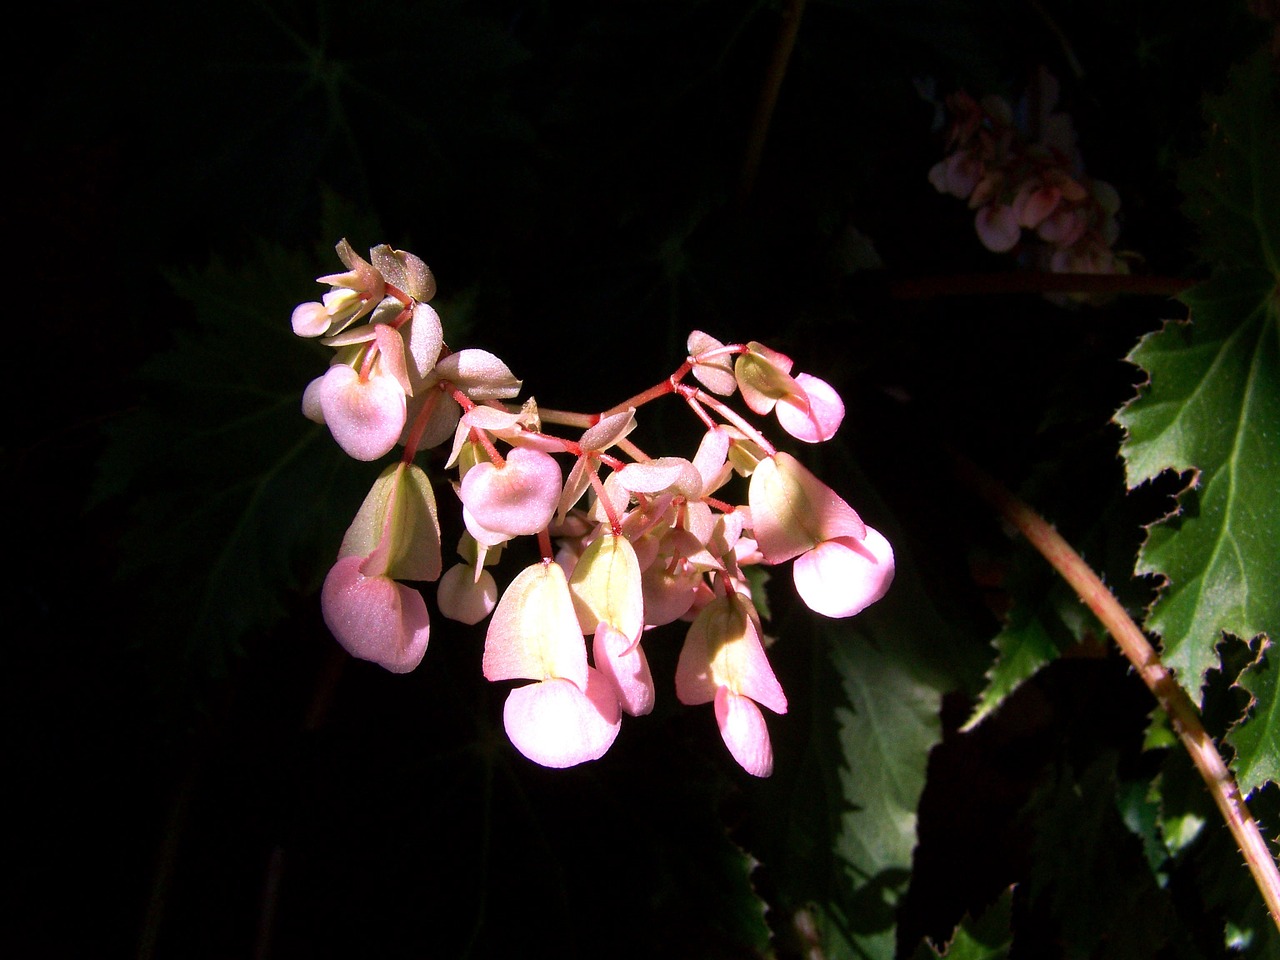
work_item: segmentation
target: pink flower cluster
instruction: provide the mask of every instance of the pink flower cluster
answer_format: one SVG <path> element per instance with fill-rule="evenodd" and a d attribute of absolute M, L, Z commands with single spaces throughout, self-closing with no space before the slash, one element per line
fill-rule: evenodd
<path fill-rule="evenodd" d="M 1014 112 L 1006 100 L 992 96 L 978 102 L 962 91 L 946 99 L 953 118 L 947 139 L 949 154 L 931 168 L 927 178 L 938 191 L 966 200 L 975 213 L 975 228 L 982 243 L 993 252 L 1007 252 L 1023 243 L 1025 230 L 1036 239 L 1023 244 L 1038 269 L 1059 273 L 1128 274 L 1128 264 L 1112 250 L 1118 234 L 1119 195 L 1109 183 L 1084 177 L 1070 119 L 1066 114 L 1051 112 L 1057 98 L 1057 82 L 1043 70 L 1038 78 L 1039 106 L 1022 105 L 1023 125 L 1014 123 Z"/>
<path fill-rule="evenodd" d="M 403 445 L 401 458 L 381 472 L 348 530 L 320 597 L 326 624 L 346 651 L 398 673 L 413 670 L 425 655 L 431 626 L 423 595 L 403 582 L 436 582 L 440 614 L 471 625 L 489 617 L 482 670 L 489 681 L 523 681 L 507 696 L 503 723 L 514 746 L 532 761 L 555 768 L 602 757 L 619 733 L 622 714 L 639 717 L 654 708 L 655 688 L 644 649 L 647 630 L 680 620 L 688 624 L 674 679 L 677 699 L 688 705 L 711 703 L 723 740 L 737 763 L 754 776 L 770 775 L 774 755 L 761 706 L 785 714 L 788 701 L 767 659 L 765 634 L 745 569 L 790 561 L 797 593 L 810 608 L 829 617 L 850 617 L 884 595 L 894 575 L 893 549 L 846 502 L 789 454 L 778 450 L 727 399 L 739 394 L 752 414 L 775 414 L 783 431 L 808 444 L 831 439 L 845 414 L 842 400 L 827 382 L 793 370 L 791 359 L 758 343 L 725 344 L 697 330 L 688 337 L 688 356 L 671 377 L 599 414 L 540 409 L 533 399 L 511 404 L 522 385 L 499 358 L 479 349 L 453 351 L 444 343 L 439 317 L 427 303 L 436 288 L 429 269 L 414 255 L 379 245 L 365 261 L 344 240 L 336 249 L 348 271 L 319 278 L 331 292 L 293 310 L 293 330 L 334 347 L 333 362 L 305 391 L 303 407 L 355 459 L 374 460 Z M 693 456 L 649 456 L 630 439 L 639 407 L 670 394 L 682 400 L 706 429 Z M 465 529 L 456 548 L 457 561 L 444 568 L 436 491 L 415 457 L 422 450 L 445 445 Z M 493 568 L 510 540 L 536 536 L 542 558 L 515 575 L 499 598 Z M 727 501 L 724 488 L 745 477 L 746 503 Z"/>

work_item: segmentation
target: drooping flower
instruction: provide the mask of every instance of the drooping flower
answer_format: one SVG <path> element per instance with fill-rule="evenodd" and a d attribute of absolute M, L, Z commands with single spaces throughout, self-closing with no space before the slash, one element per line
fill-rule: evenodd
<path fill-rule="evenodd" d="M 558 463 L 547 452 L 515 446 L 510 452 L 501 468 L 488 461 L 481 461 L 467 471 L 460 488 L 460 495 L 469 517 L 468 529 L 478 541 L 489 543 L 495 533 L 502 539 L 516 536 L 536 534 L 548 526 L 558 504 L 562 489 L 562 476 Z"/>
<path fill-rule="evenodd" d="M 853 616 L 884 596 L 893 580 L 895 568 L 892 547 L 879 531 L 867 526 L 865 538 L 841 537 L 823 542 L 796 559 L 792 566 L 793 579 L 798 593 L 809 608 L 828 617 L 839 618 Z"/>
<path fill-rule="evenodd" d="M 423 658 L 429 640 L 429 616 L 421 593 L 384 575 L 365 576 L 360 570 L 366 558 L 353 555 L 339 559 L 327 576 L 322 589 L 321 604 L 325 622 L 336 639 L 352 656 L 374 662 L 395 673 L 406 673 L 416 668 Z"/>
<path fill-rule="evenodd" d="M 558 563 L 544 561 L 526 568 L 512 581 L 494 611 L 487 633 L 482 663 L 484 675 L 488 680 L 527 679 L 536 682 L 511 691 L 504 712 L 504 726 L 513 744 L 528 758 L 545 766 L 564 767 L 601 757 L 615 740 L 620 726 L 620 710 L 613 686 L 587 663 L 585 646 L 565 575 Z"/>
<path fill-rule="evenodd" d="M 676 691 L 678 700 L 690 706 L 715 701 L 717 722 L 724 742 L 743 769 L 754 776 L 767 777 L 772 771 L 773 756 L 767 728 L 755 704 L 761 704 L 780 714 L 787 713 L 787 699 L 765 655 L 751 603 L 740 593 L 719 594 L 702 608 L 689 630 L 676 669 Z"/>

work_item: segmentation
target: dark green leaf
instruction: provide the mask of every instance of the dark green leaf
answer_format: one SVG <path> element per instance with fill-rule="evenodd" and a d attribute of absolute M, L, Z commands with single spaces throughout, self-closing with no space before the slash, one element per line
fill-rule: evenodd
<path fill-rule="evenodd" d="M 1234 771 L 1241 789 L 1247 798 L 1268 781 L 1280 781 L 1280 700 L 1277 681 L 1276 648 L 1274 643 L 1264 643 L 1256 661 L 1244 670 L 1237 683 L 1253 697 L 1248 713 L 1227 735 L 1227 741 L 1235 749 Z"/>
<path fill-rule="evenodd" d="M 1275 277 L 1255 272 L 1227 274 L 1193 290 L 1185 298 L 1192 308 L 1191 324 L 1172 324 L 1144 338 L 1128 358 L 1148 372 L 1151 381 L 1116 417 L 1128 434 L 1121 451 L 1126 460 L 1127 480 L 1131 489 L 1168 469 L 1192 473 L 1192 486 L 1181 496 L 1178 513 L 1151 527 L 1136 564 L 1138 573 L 1161 576 L 1168 583 L 1147 619 L 1147 627 L 1161 635 L 1166 663 L 1177 671 L 1181 683 L 1198 703 L 1205 674 L 1216 664 L 1215 647 L 1224 631 L 1246 638 L 1280 629 L 1280 553 L 1273 548 L 1280 535 L 1280 346 L 1280 314 L 1275 296 Z"/>
<path fill-rule="evenodd" d="M 932 960 L 939 957 L 948 960 L 1005 960 L 1012 945 L 1012 910 L 1013 888 L 1008 888 L 994 904 L 976 918 L 966 916 L 956 930 L 952 939 L 941 952 L 931 946 L 921 945 L 914 954 L 913 960 Z"/>

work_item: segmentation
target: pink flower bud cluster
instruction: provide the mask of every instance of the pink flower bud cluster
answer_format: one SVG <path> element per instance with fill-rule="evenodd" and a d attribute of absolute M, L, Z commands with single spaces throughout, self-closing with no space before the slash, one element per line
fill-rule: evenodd
<path fill-rule="evenodd" d="M 755 416 L 775 415 L 784 432 L 808 444 L 831 439 L 844 417 L 843 401 L 829 384 L 807 373 L 793 373 L 791 359 L 758 343 L 725 344 L 697 330 L 688 337 L 688 357 L 669 378 L 600 414 L 540 409 L 534 400 L 512 404 L 522 385 L 499 358 L 480 350 L 453 351 L 444 343 L 439 317 L 426 303 L 436 288 L 429 269 L 414 255 L 379 245 L 365 261 L 344 241 L 336 248 L 348 271 L 319 278 L 332 289 L 318 302 L 302 304 L 292 313 L 295 333 L 320 338 L 336 351 L 328 371 L 306 388 L 305 414 L 328 426 L 339 445 L 356 460 L 377 460 L 400 444 L 403 455 L 380 473 L 344 538 L 320 597 L 327 626 L 347 652 L 399 673 L 418 666 L 429 644 L 429 615 L 421 592 L 403 582 L 435 582 L 440 614 L 473 625 L 490 616 L 481 663 L 489 681 L 520 681 L 505 701 L 504 724 L 513 745 L 530 760 L 555 768 L 602 757 L 618 734 L 622 717 L 650 713 L 657 694 L 644 649 L 650 629 L 679 621 L 688 624 L 674 679 L 676 697 L 687 705 L 711 703 L 723 740 L 738 764 L 757 777 L 772 772 L 772 748 L 761 706 L 785 714 L 788 702 L 764 652 L 767 642 L 746 569 L 790 561 L 797 594 L 812 610 L 830 617 L 851 617 L 885 594 L 894 574 L 893 552 L 887 540 L 790 454 L 778 450 L 727 399 L 737 395 Z M 691 457 L 648 455 L 630 439 L 639 407 L 669 394 L 681 399 L 706 429 Z M 443 446 L 464 525 L 455 562 L 444 568 L 436 490 L 414 458 L 423 450 Z M 510 540 L 536 536 L 543 559 L 518 572 L 500 596 L 492 571 Z M 725 499 L 725 488 L 736 481 L 746 486 L 746 503 Z"/>
<path fill-rule="evenodd" d="M 1038 80 L 1043 108 L 1035 112 L 1033 136 L 1014 123 L 1014 112 L 1006 100 L 992 96 L 978 102 L 962 91 L 946 98 L 953 119 L 948 136 L 948 155 L 932 167 L 927 178 L 938 191 L 967 201 L 975 212 L 975 229 L 983 245 L 994 252 L 1008 252 L 1021 244 L 1038 269 L 1059 273 L 1128 274 L 1128 264 L 1112 250 L 1118 235 L 1119 195 L 1109 183 L 1084 177 L 1070 120 L 1065 114 L 1050 112 L 1057 96 L 1057 83 L 1044 71 Z"/>

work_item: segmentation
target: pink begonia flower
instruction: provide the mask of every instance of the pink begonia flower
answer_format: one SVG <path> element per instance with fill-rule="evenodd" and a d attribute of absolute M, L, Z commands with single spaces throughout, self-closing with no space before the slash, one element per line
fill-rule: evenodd
<path fill-rule="evenodd" d="M 928 173 L 928 181 L 941 193 L 947 193 L 961 200 L 969 197 L 984 173 L 983 162 L 974 152 L 962 150 L 954 153 L 935 164 Z"/>
<path fill-rule="evenodd" d="M 975 218 L 975 227 L 981 241 L 989 250 L 999 253 L 1008 251 L 1016 245 L 1021 235 L 1021 229 L 1013 209 L 1007 205 L 992 202 L 980 208 Z"/>
<path fill-rule="evenodd" d="M 754 539 L 769 564 L 777 564 L 793 558 L 828 540 L 849 536 L 859 540 L 865 536 L 865 526 L 856 512 L 849 505 L 789 454 L 779 451 L 775 456 L 761 459 L 751 477 L 748 493 Z"/>
<path fill-rule="evenodd" d="M 607 531 L 591 542 L 578 559 L 569 580 L 569 588 L 581 632 L 592 635 L 595 666 L 612 685 L 625 712 L 635 717 L 652 711 L 655 698 L 652 676 L 640 640 L 645 622 L 641 566 L 632 541 Z"/>
<path fill-rule="evenodd" d="M 344 364 L 335 364 L 324 374 L 313 395 L 334 438 L 346 453 L 357 460 L 368 461 L 376 460 L 392 450 L 398 442 L 405 424 L 406 400 L 404 390 L 394 377 L 374 374 L 362 380 L 356 370 Z M 304 396 L 304 410 L 307 402 L 309 391 Z"/>
<path fill-rule="evenodd" d="M 516 446 L 510 450 L 501 469 L 488 461 L 480 462 L 467 471 L 460 488 L 460 496 L 467 511 L 482 530 L 476 532 L 468 523 L 468 529 L 477 540 L 485 543 L 484 534 L 497 533 L 510 537 L 535 534 L 547 528 L 558 504 L 562 488 L 562 477 L 559 465 L 548 453 Z"/>
<path fill-rule="evenodd" d="M 646 624 L 650 626 L 660 626 L 677 620 L 684 616 L 693 605 L 698 587 L 702 582 L 702 572 L 679 560 L 673 562 L 663 557 L 643 571 L 642 578 Z"/>
<path fill-rule="evenodd" d="M 747 345 L 749 350 L 735 360 L 734 371 L 744 401 L 753 412 L 762 416 L 776 410 L 779 422 L 788 433 L 806 442 L 820 442 L 832 438 L 844 416 L 843 403 L 834 389 L 824 381 L 804 373 L 790 376 L 793 360 L 754 341 Z"/>
<path fill-rule="evenodd" d="M 497 600 L 497 586 L 492 574 L 483 569 L 477 574 L 469 564 L 456 564 L 444 573 L 437 586 L 436 598 L 441 614 L 450 619 L 470 625 L 478 623 L 493 611 Z"/>
<path fill-rule="evenodd" d="M 432 487 L 424 471 L 416 465 L 399 462 L 385 468 L 374 484 L 344 536 L 339 552 L 339 558 L 356 555 L 366 559 L 360 570 L 365 576 L 384 575 L 401 580 L 433 581 L 439 578 L 442 565 L 437 507 Z"/>
<path fill-rule="evenodd" d="M 569 680 L 585 691 L 587 680 L 587 662 L 585 645 L 565 574 L 559 564 L 544 561 L 525 568 L 510 583 L 497 605 L 487 631 L 482 663 L 483 675 L 490 681 L 513 679 L 541 680 L 557 677 Z"/>
<path fill-rule="evenodd" d="M 317 282 L 330 285 L 333 289 L 323 297 L 323 303 L 304 303 L 295 308 L 292 315 L 292 324 L 295 334 L 306 337 L 315 337 L 337 332 L 373 310 L 384 298 L 385 284 L 382 276 L 373 266 L 358 255 L 344 238 L 336 247 L 339 258 L 348 269 L 345 273 L 328 275 L 318 278 Z"/>
<path fill-rule="evenodd" d="M 879 531 L 867 526 L 865 539 L 842 537 L 823 542 L 795 560 L 792 570 L 795 586 L 802 599 L 810 609 L 825 616 L 839 618 L 853 616 L 885 595 L 892 581 L 895 569 L 892 547 Z"/>
<path fill-rule="evenodd" d="M 773 765 L 773 753 L 765 719 L 754 701 L 748 697 L 735 693 L 727 687 L 719 687 L 716 692 L 714 703 L 715 716 L 724 742 L 735 760 L 746 772 L 754 776 L 763 778 L 771 776 Z"/>
<path fill-rule="evenodd" d="M 528 758 L 545 766 L 564 767 L 601 757 L 615 739 L 621 722 L 619 705 L 614 686 L 597 671 L 588 666 L 585 647 L 565 574 L 557 563 L 545 561 L 528 567 L 515 577 L 496 607 L 488 629 L 482 663 L 487 680 L 530 679 L 538 682 L 512 690 L 504 710 L 504 725 L 513 745 Z"/>
<path fill-rule="evenodd" d="M 736 592 L 731 595 L 718 595 L 702 608 L 689 630 L 678 660 L 675 679 L 677 698 L 687 706 L 716 701 L 716 714 L 722 737 L 734 758 L 753 776 L 768 776 L 772 769 L 772 752 L 767 729 L 761 718 L 751 719 L 751 707 L 745 707 L 736 697 L 759 703 L 780 714 L 786 713 L 788 705 L 785 695 L 770 666 L 759 637 L 759 630 L 748 599 Z"/>
<path fill-rule="evenodd" d="M 1045 185 L 1036 180 L 1031 180 L 1023 185 L 1013 200 L 1012 209 L 1019 226 L 1030 229 L 1036 229 L 1058 206 L 1062 198 L 1061 190 L 1051 185 Z"/>
<path fill-rule="evenodd" d="M 549 768 L 563 768 L 601 758 L 618 736 L 621 721 L 619 704 L 612 685 L 597 671 L 589 667 L 585 692 L 568 679 L 553 678 L 513 689 L 504 706 L 504 727 L 513 745 L 528 759 Z"/>
<path fill-rule="evenodd" d="M 777 419 L 786 432 L 797 439 L 810 443 L 823 442 L 832 438 L 837 431 L 843 419 L 845 411 L 844 404 L 837 392 L 825 381 L 805 373 L 800 373 L 795 378 L 795 383 L 803 392 L 781 398 L 775 408 Z"/>
<path fill-rule="evenodd" d="M 395 673 L 406 673 L 418 666 L 424 655 L 429 639 L 429 617 L 421 593 L 384 576 L 365 576 L 359 571 L 366 558 L 349 555 L 338 560 L 325 579 L 321 596 L 322 613 L 327 626 L 341 645 L 353 656 L 376 663 Z"/>
<path fill-rule="evenodd" d="M 406 251 L 392 248 L 385 243 L 370 249 L 370 259 L 373 265 L 387 282 L 422 304 L 431 299 L 436 293 L 436 283 L 431 270 L 419 257 Z"/>
<path fill-rule="evenodd" d="M 642 716 L 651 712 L 656 699 L 655 688 L 647 659 L 638 640 L 630 639 L 606 622 L 602 622 L 597 626 L 593 639 L 593 657 L 597 669 L 613 688 L 623 711 L 632 716 Z"/>
<path fill-rule="evenodd" d="M 1087 223 L 1086 218 L 1081 210 L 1064 210 L 1060 209 L 1039 224 L 1036 234 L 1043 240 L 1058 247 L 1068 247 L 1075 243 L 1084 233 Z"/>
<path fill-rule="evenodd" d="M 687 339 L 688 356 L 694 377 L 705 387 L 713 393 L 723 396 L 730 396 L 735 392 L 737 384 L 733 368 L 732 355 L 722 354 L 705 359 L 700 359 L 725 346 L 722 342 L 702 331 L 694 330 Z"/>

